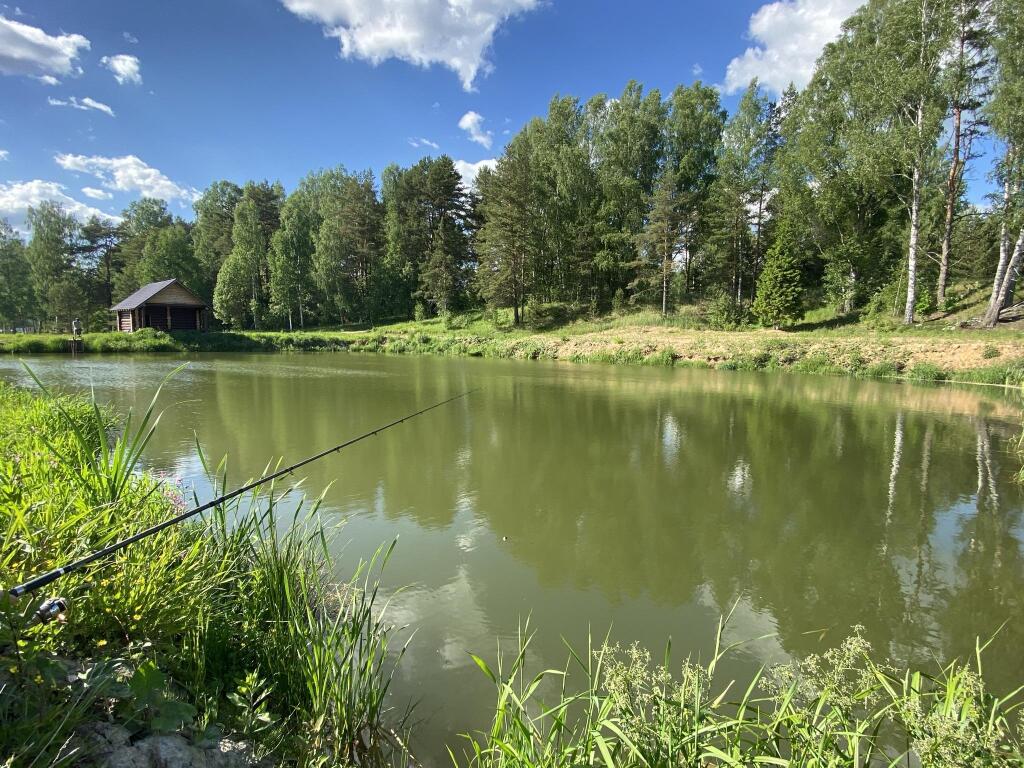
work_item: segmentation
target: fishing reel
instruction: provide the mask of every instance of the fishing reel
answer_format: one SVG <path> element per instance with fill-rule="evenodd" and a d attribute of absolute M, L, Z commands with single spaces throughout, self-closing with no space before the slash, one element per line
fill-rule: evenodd
<path fill-rule="evenodd" d="M 55 596 L 44 601 L 35 612 L 33 616 L 33 623 L 46 624 L 56 620 L 60 623 L 64 623 L 69 606 L 67 600 L 61 597 Z"/>

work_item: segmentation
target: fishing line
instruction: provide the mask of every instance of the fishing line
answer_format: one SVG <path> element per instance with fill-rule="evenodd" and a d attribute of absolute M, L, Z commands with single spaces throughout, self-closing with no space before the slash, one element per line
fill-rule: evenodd
<path fill-rule="evenodd" d="M 9 590 L 7 594 L 14 598 L 19 598 L 52 583 L 63 576 L 77 571 L 92 563 L 170 527 L 211 509 L 277 478 L 289 474 L 302 467 L 344 449 L 433 410 L 468 396 L 477 390 L 470 390 L 439 402 L 343 442 L 335 446 L 260 478 L 204 504 L 184 512 L 61 567 L 35 577 Z M 45 623 L 66 609 L 66 602 L 59 598 L 52 598 L 41 607 L 36 616 Z"/>

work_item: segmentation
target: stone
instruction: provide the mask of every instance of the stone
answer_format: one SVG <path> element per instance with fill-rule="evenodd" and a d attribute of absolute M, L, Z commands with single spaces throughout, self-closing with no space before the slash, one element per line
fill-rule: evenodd
<path fill-rule="evenodd" d="M 107 749 L 105 753 L 92 752 L 92 764 L 98 768 L 251 768 L 261 764 L 253 759 L 248 743 L 222 739 L 207 748 L 195 745 L 179 734 L 149 735 L 133 744 L 125 742 L 114 748 Z"/>

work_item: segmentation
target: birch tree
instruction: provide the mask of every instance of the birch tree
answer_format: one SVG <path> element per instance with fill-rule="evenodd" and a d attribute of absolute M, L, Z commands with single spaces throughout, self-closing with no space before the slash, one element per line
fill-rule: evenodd
<path fill-rule="evenodd" d="M 1024 0 L 996 0 L 994 12 L 994 33 L 993 38 L 997 68 L 992 100 L 988 109 L 993 131 L 1004 147 L 998 171 L 1002 187 L 999 258 L 996 267 L 989 304 L 981 323 L 987 327 L 994 327 L 997 323 L 1019 269 L 1024 247 L 1024 222 L 1021 215 L 1021 188 L 1022 174 L 1021 149 L 1024 145 L 1024 34 Z"/>

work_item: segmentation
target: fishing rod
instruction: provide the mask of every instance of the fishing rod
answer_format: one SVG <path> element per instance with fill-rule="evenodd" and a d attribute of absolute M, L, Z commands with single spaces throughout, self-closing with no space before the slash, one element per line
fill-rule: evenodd
<path fill-rule="evenodd" d="M 282 476 L 289 474 L 302 467 L 344 449 L 433 410 L 468 396 L 477 390 L 468 390 L 374 429 L 256 480 L 195 508 L 186 511 L 61 567 L 35 577 L 9 590 L 7 594 L 14 598 L 20 598 L 54 582 L 63 576 L 77 571 L 94 562 L 110 555 L 139 541 L 233 499 L 244 493 Z M 57 618 L 66 611 L 67 603 L 63 598 L 55 597 L 44 602 L 36 612 L 36 619 L 43 623 Z"/>

